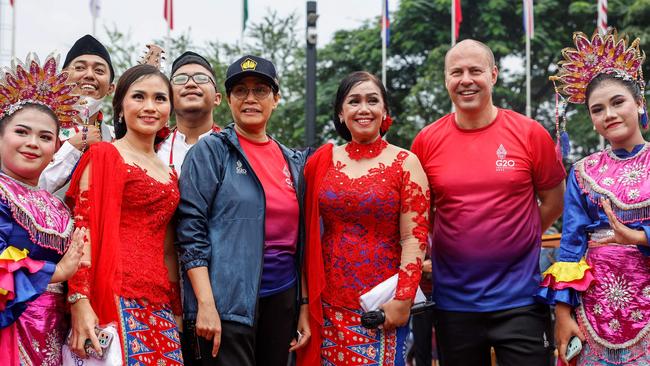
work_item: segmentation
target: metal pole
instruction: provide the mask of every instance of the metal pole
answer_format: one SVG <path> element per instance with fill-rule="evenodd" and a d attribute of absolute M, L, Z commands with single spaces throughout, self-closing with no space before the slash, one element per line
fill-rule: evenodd
<path fill-rule="evenodd" d="M 307 1 L 306 6 L 307 15 L 306 20 L 306 82 L 305 86 L 306 90 L 305 117 L 305 142 L 306 146 L 316 146 L 316 141 L 316 62 L 317 51 L 316 47 L 317 41 L 316 22 L 318 17 L 317 10 L 317 1 Z"/>
<path fill-rule="evenodd" d="M 16 27 L 16 11 L 17 5 L 15 1 L 14 4 L 12 8 L 12 28 L 11 35 L 12 33 L 11 46 L 11 55 L 12 59 L 15 58 L 16 53 L 15 55 Z"/>
<path fill-rule="evenodd" d="M 455 0 L 451 0 L 451 46 L 453 47 L 456 43 L 456 34 L 455 30 L 456 25 Z"/>
<path fill-rule="evenodd" d="M 382 60 L 381 71 L 382 83 L 386 88 L 386 60 L 387 56 L 386 37 L 387 36 L 386 21 L 387 15 L 386 0 L 382 0 L 382 22 L 381 20 L 382 25 L 381 29 L 382 49 Z"/>
<path fill-rule="evenodd" d="M 525 112 L 527 117 L 531 118 L 531 63 L 530 38 L 529 34 L 530 30 L 527 31 L 526 37 L 526 107 Z"/>

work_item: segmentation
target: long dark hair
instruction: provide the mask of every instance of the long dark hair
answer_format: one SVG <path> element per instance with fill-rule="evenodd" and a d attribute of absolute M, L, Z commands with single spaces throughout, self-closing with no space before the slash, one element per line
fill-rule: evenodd
<path fill-rule="evenodd" d="M 339 116 L 342 111 L 343 102 L 353 87 L 363 82 L 370 81 L 374 83 L 380 90 L 383 102 L 387 115 L 390 114 L 388 103 L 386 90 L 382 82 L 374 75 L 366 71 L 357 71 L 349 74 L 340 82 L 334 102 L 334 113 L 333 118 L 335 127 L 338 134 L 347 141 L 351 141 L 352 139 L 351 133 L 344 123 L 341 122 Z M 385 132 L 379 132 L 383 136 Z"/>
<path fill-rule="evenodd" d="M 126 70 L 119 79 L 113 100 L 113 114 L 116 140 L 121 138 L 127 133 L 127 127 L 125 122 L 121 116 L 123 111 L 122 108 L 123 101 L 130 86 L 141 79 L 153 76 L 158 76 L 164 81 L 168 88 L 169 97 L 169 101 L 171 105 L 170 116 L 173 111 L 173 104 L 172 87 L 170 82 L 166 75 L 162 73 L 159 69 L 151 65 L 144 64 L 142 65 L 137 65 Z"/>

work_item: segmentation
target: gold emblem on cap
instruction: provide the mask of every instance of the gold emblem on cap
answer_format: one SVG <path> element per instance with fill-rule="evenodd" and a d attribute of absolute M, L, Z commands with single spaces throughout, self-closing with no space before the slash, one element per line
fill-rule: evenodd
<path fill-rule="evenodd" d="M 241 69 L 242 71 L 249 70 L 255 70 L 257 65 L 257 63 L 253 60 L 249 58 L 248 58 L 242 62 L 241 65 Z"/>

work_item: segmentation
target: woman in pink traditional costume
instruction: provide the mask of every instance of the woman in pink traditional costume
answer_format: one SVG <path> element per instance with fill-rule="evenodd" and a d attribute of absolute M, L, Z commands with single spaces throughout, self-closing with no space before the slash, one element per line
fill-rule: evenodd
<path fill-rule="evenodd" d="M 391 125 L 385 87 L 375 76 L 366 72 L 355 72 L 342 79 L 335 100 L 335 126 L 340 136 L 349 142 L 344 145 L 335 147 L 331 144 L 324 145 L 308 161 L 304 172 L 307 184 L 305 220 L 306 224 L 306 265 L 311 338 L 306 348 L 298 353 L 298 365 L 405 365 L 405 347 L 410 309 L 419 283 L 429 227 L 428 219 L 430 199 L 427 178 L 416 156 L 405 150 L 387 143 L 382 137 Z M 363 328 L 360 323 L 361 309 L 359 296 L 398 273 L 397 289 L 393 299 L 382 305 L 386 318 L 382 329 L 371 330 Z"/>
<path fill-rule="evenodd" d="M 13 70 L 4 70 L 4 79 L 0 86 L 0 237 L 0 364 L 9 366 L 28 365 L 61 365 L 61 349 L 67 329 L 62 281 L 67 280 L 77 270 L 83 251 L 83 230 L 72 231 L 73 223 L 70 213 L 60 200 L 37 186 L 40 174 L 51 160 L 58 145 L 59 122 L 70 121 L 77 98 L 68 95 L 75 85 L 66 85 L 67 73 L 56 74 L 56 58 L 49 56 L 41 69 L 38 58 L 28 56 L 26 66 L 19 62 Z"/>
<path fill-rule="evenodd" d="M 165 75 L 155 66 L 143 64 L 128 69 L 119 79 L 113 101 L 116 141 L 112 143 L 102 142 L 92 145 L 82 158 L 72 178 L 66 197 L 73 204 L 77 227 L 89 228 L 91 249 L 91 268 L 82 269 L 69 281 L 72 324 L 71 349 L 80 356 L 86 357 L 85 344 L 89 339 L 99 352 L 99 341 L 94 332 L 95 326 L 116 323 L 119 335 L 124 365 L 158 365 L 175 366 L 183 364 L 176 315 L 180 317 L 181 309 L 178 287 L 177 258 L 171 235 L 166 236 L 179 200 L 179 193 L 176 173 L 155 155 L 154 142 L 157 132 L 167 124 L 172 109 L 171 84 Z"/>
<path fill-rule="evenodd" d="M 650 249 L 647 244 L 650 230 L 650 145 L 642 136 L 639 123 L 647 129 L 647 114 L 644 96 L 644 84 L 641 66 L 646 55 L 639 49 L 639 38 L 626 47 L 626 39 L 620 39 L 614 30 L 604 35 L 594 34 L 591 40 L 582 33 L 574 33 L 575 49 L 563 49 L 565 60 L 560 63 L 558 75 L 551 78 L 561 84 L 557 92 L 567 96 L 568 102 L 585 104 L 596 131 L 609 141 L 610 147 L 586 157 L 574 164 L 568 180 L 564 206 L 562 239 L 557 260 L 546 272 L 539 297 L 556 305 L 556 336 L 559 354 L 564 363 L 567 344 L 572 335 L 583 340 L 583 349 L 577 359 L 577 365 L 650 365 Z"/>

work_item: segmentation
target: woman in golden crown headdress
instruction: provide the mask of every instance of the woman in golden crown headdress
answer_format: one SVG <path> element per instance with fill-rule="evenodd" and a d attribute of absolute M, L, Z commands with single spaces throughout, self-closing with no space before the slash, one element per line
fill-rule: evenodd
<path fill-rule="evenodd" d="M 68 119 L 77 112 L 72 109 L 78 98 L 69 95 L 74 85 L 66 85 L 67 73 L 56 74 L 56 58 L 49 56 L 41 68 L 37 58 L 28 56 L 27 67 L 19 62 L 15 69 L 6 71 L 0 89 L 0 318 L 0 364 L 9 366 L 28 365 L 61 365 L 61 349 L 67 327 L 64 315 L 65 305 L 62 282 L 68 279 L 76 271 L 82 256 L 84 230 L 73 230 L 72 217 L 63 203 L 46 191 L 38 188 L 38 180 L 41 173 L 51 160 L 58 146 L 59 123 Z"/>
<path fill-rule="evenodd" d="M 567 342 L 574 336 L 582 341 L 582 351 L 573 361 L 580 365 L 650 365 L 650 250 L 648 246 L 650 231 L 650 144 L 642 137 L 640 125 L 647 129 L 647 113 L 644 95 L 644 83 L 641 66 L 646 55 L 639 50 L 639 38 L 628 45 L 614 31 L 602 36 L 597 34 L 590 39 L 580 32 L 574 35 L 575 49 L 566 49 L 562 52 L 566 60 L 560 63 L 558 75 L 550 78 L 560 83 L 558 92 L 566 97 L 568 102 L 585 104 L 595 130 L 609 142 L 610 147 L 586 157 L 574 164 L 568 180 L 564 206 L 562 239 L 557 261 L 546 271 L 539 297 L 556 304 L 556 336 L 560 359 L 566 363 Z"/>
<path fill-rule="evenodd" d="M 82 158 L 73 176 L 66 197 L 73 206 L 77 226 L 89 229 L 91 268 L 81 270 L 69 280 L 72 328 L 70 344 L 72 351 L 83 357 L 89 356 L 86 343 L 91 342 L 96 352 L 101 352 L 99 340 L 95 333 L 95 327 L 113 323 L 117 325 L 123 365 L 158 365 L 175 366 L 183 364 L 175 315 L 181 314 L 178 286 L 177 259 L 172 240 L 166 240 L 166 233 L 179 200 L 179 196 L 176 173 L 155 155 L 154 146 L 156 135 L 167 123 L 172 109 L 171 84 L 165 75 L 155 66 L 143 64 L 132 67 L 124 72 L 119 79 L 113 101 L 116 141 L 112 143 L 102 142 L 92 145 Z"/>

